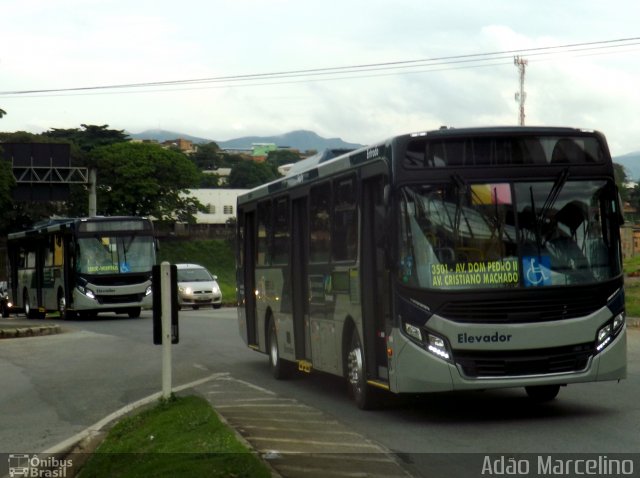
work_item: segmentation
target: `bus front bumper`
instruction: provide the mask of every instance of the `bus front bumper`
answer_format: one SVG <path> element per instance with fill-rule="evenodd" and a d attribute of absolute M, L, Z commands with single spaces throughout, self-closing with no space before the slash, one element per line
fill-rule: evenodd
<path fill-rule="evenodd" d="M 133 308 L 141 307 L 143 309 L 149 309 L 153 307 L 152 294 L 146 289 L 142 292 L 137 291 L 133 292 L 125 291 L 111 295 L 99 295 L 87 294 L 82 292 L 76 288 L 73 292 L 73 305 L 72 310 L 79 311 L 96 311 L 100 312 L 115 311 L 115 312 Z"/>
<path fill-rule="evenodd" d="M 391 391 L 398 393 L 420 393 L 465 390 L 475 390 L 544 385 L 559 385 L 599 381 L 619 380 L 626 377 L 626 329 L 623 329 L 607 347 L 599 353 L 591 355 L 584 368 L 571 372 L 505 376 L 484 376 L 470 377 L 465 374 L 462 367 L 455 363 L 455 350 L 453 354 L 454 363 L 435 356 L 419 346 L 399 333 L 394 333 L 394 360 L 389 374 Z"/>

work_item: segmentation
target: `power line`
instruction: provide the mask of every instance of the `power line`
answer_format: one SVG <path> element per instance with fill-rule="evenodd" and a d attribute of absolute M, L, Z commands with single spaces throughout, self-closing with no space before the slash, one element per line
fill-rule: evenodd
<path fill-rule="evenodd" d="M 31 95 L 45 96 L 79 94 L 96 94 L 111 90 L 142 90 L 163 87 L 179 87 L 209 84 L 216 84 L 228 87 L 249 84 L 256 87 L 266 81 L 270 84 L 280 84 L 300 81 L 281 81 L 304 78 L 308 79 L 303 81 L 326 81 L 332 79 L 344 79 L 383 76 L 379 72 L 396 71 L 392 74 L 406 74 L 420 68 L 428 68 L 422 72 L 446 69 L 472 68 L 484 63 L 510 59 L 515 54 L 525 53 L 529 56 L 546 57 L 552 55 L 583 52 L 593 52 L 611 50 L 640 45 L 640 37 L 625 38 L 593 42 L 577 43 L 553 46 L 438 57 L 432 58 L 385 62 L 318 68 L 219 76 L 191 79 L 145 82 L 75 87 L 6 91 L 0 91 L 0 97 L 17 97 Z M 363 76 L 363 72 L 372 74 Z M 172 91 L 180 88 L 171 88 Z"/>

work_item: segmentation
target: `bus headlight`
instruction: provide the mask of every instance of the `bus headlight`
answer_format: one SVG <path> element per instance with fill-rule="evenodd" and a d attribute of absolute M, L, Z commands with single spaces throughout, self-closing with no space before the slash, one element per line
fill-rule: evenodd
<path fill-rule="evenodd" d="M 91 289 L 78 285 L 77 288 L 80 292 L 89 298 L 93 300 L 97 299 L 96 298 L 95 294 Z"/>
<path fill-rule="evenodd" d="M 428 337 L 428 350 L 432 353 L 441 358 L 445 360 L 449 360 L 451 356 L 448 350 L 448 348 L 444 339 L 429 332 Z"/>
<path fill-rule="evenodd" d="M 607 323 L 598 330 L 596 338 L 596 353 L 598 353 L 605 349 L 621 331 L 625 322 L 625 313 L 621 312 L 614 317 L 615 318 Z"/>
<path fill-rule="evenodd" d="M 145 291 L 145 296 L 149 296 L 152 292 L 152 286 L 148 286 Z"/>
<path fill-rule="evenodd" d="M 432 354 L 442 359 L 449 361 L 451 360 L 451 353 L 446 340 L 442 337 L 430 331 L 410 323 L 404 322 L 404 333 Z"/>

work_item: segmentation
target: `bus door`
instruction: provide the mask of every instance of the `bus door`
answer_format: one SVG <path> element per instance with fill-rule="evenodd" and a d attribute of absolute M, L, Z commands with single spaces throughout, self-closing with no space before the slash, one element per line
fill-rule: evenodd
<path fill-rule="evenodd" d="M 292 232 L 291 237 L 292 249 L 291 272 L 292 296 L 292 304 L 295 350 L 295 356 L 297 360 L 309 359 L 310 341 L 308 322 L 308 279 L 307 275 L 308 251 L 308 221 L 307 198 L 304 197 L 292 200 Z"/>
<path fill-rule="evenodd" d="M 244 232 L 244 239 L 242 243 L 244 259 L 243 267 L 241 272 L 244 276 L 244 318 L 246 322 L 246 339 L 248 345 L 257 345 L 256 308 L 256 298 L 255 294 L 256 286 L 255 278 L 256 258 L 256 247 L 255 240 L 256 236 L 255 211 L 252 211 L 240 216 L 243 222 Z"/>
<path fill-rule="evenodd" d="M 386 351 L 386 334 L 385 321 L 389 313 L 388 285 L 386 281 L 385 268 L 385 247 L 386 243 L 384 221 L 384 177 L 377 176 L 363 181 L 362 198 L 361 264 L 363 333 L 366 363 L 374 365 L 366 367 L 369 377 L 388 380 L 388 365 Z"/>

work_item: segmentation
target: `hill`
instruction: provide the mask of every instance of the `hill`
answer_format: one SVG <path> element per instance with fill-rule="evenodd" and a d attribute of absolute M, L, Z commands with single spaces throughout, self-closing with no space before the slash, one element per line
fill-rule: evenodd
<path fill-rule="evenodd" d="M 227 149 L 249 149 L 253 143 L 273 143 L 281 147 L 287 147 L 297 149 L 302 151 L 313 150 L 321 151 L 325 149 L 345 148 L 350 149 L 361 147 L 362 145 L 355 143 L 346 142 L 340 138 L 324 138 L 311 131 L 299 130 L 276 136 L 253 136 L 243 137 L 226 141 L 221 141 L 217 142 L 220 147 Z"/>
<path fill-rule="evenodd" d="M 640 151 L 637 152 L 634 152 L 613 158 L 614 163 L 622 165 L 625 169 L 628 179 L 638 182 L 640 179 Z"/>
<path fill-rule="evenodd" d="M 217 141 L 209 139 L 192 136 L 187 134 L 158 129 L 152 129 L 137 133 L 127 133 L 132 139 L 147 140 L 154 140 L 160 142 L 181 138 L 191 141 L 196 144 L 214 141 L 223 149 L 250 149 L 253 143 L 273 143 L 279 146 L 293 148 L 302 151 L 312 150 L 321 151 L 325 149 L 339 149 L 343 148 L 350 149 L 357 148 L 363 145 L 346 142 L 339 138 L 324 138 L 311 131 L 300 130 L 274 136 L 249 136 L 223 141 Z"/>
<path fill-rule="evenodd" d="M 154 140 L 160 142 L 181 138 L 192 142 L 196 144 L 203 143 L 208 143 L 213 140 L 192 136 L 187 134 L 158 129 L 151 129 L 138 133 L 125 132 L 133 139 L 144 140 Z"/>

